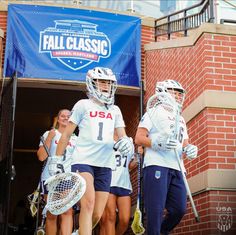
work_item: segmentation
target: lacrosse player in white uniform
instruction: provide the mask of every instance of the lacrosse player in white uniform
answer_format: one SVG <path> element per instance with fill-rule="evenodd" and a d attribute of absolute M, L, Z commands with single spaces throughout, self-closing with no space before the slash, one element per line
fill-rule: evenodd
<path fill-rule="evenodd" d="M 107 235 L 105 234 L 114 235 L 120 235 L 124 234 L 128 227 L 130 218 L 131 210 L 131 199 L 130 195 L 132 192 L 132 188 L 129 171 L 138 165 L 136 160 L 135 162 L 134 154 L 125 155 L 121 155 L 119 151 L 114 151 L 114 155 L 116 160 L 116 168 L 112 172 L 112 177 L 109 197 L 104 211 L 100 223 L 100 235 Z M 116 224 L 116 212 L 118 209 L 118 224 Z M 115 139 L 117 142 L 117 137 L 115 134 Z"/>
<path fill-rule="evenodd" d="M 57 122 L 54 128 L 44 133 L 42 138 L 43 138 L 46 146 L 50 154 L 50 157 L 55 155 L 56 151 L 57 145 L 62 134 L 69 122 L 69 118 L 71 114 L 70 110 L 64 109 L 59 111 L 57 118 Z M 41 189 L 44 196 L 45 201 L 47 200 L 47 196 L 48 192 L 46 186 L 44 182 L 51 176 L 49 170 L 49 165 L 50 159 L 48 161 L 48 155 L 43 145 L 42 141 L 40 141 L 39 148 L 37 152 L 38 159 L 41 161 L 47 161 L 43 169 L 41 176 Z M 61 216 L 60 221 L 60 229 L 61 235 L 66 235 L 71 234 L 73 225 L 72 209 L 69 209 L 68 211 L 60 215 Z M 57 216 L 52 214 L 47 210 L 46 219 L 46 235 L 56 235 L 58 230 L 57 225 Z M 68 171 L 71 171 L 70 159 L 74 150 L 77 140 L 77 136 L 73 134 L 71 137 L 66 149 L 66 157 L 68 160 L 67 165 L 68 163 Z"/>
<path fill-rule="evenodd" d="M 185 185 L 183 179 L 174 150 L 176 149 L 181 159 L 181 164 L 183 165 L 182 153 L 185 153 L 186 157 L 191 160 L 196 158 L 198 150 L 197 146 L 189 144 L 186 123 L 181 115 L 179 119 L 179 132 L 177 138 L 173 138 L 173 129 L 176 125 L 175 120 L 177 118 L 170 115 L 163 108 L 163 111 L 159 112 L 155 121 L 150 116 L 147 111 L 141 119 L 136 135 L 135 140 L 136 144 L 146 147 L 146 151 L 144 156 L 143 171 L 144 202 L 147 219 L 147 235 L 157 235 L 161 234 L 166 235 L 178 225 L 185 213 L 186 209 L 186 202 L 187 198 Z M 185 91 L 181 85 L 176 80 L 164 80 L 166 81 L 156 83 L 156 94 L 159 95 L 163 94 L 168 96 L 173 101 L 175 105 L 179 105 L 182 107 L 185 95 Z M 161 133 L 172 133 L 172 136 L 161 136 Z M 165 208 L 167 212 L 163 220 L 163 214 Z"/>
<path fill-rule="evenodd" d="M 82 177 L 86 180 L 86 192 L 80 201 L 79 230 L 79 235 L 85 235 L 92 234 L 92 230 L 100 220 L 109 195 L 111 179 L 111 172 L 115 165 L 115 160 L 113 154 L 113 146 L 120 151 L 122 155 L 126 155 L 133 151 L 133 143 L 132 138 L 127 137 L 125 130 L 125 126 L 121 112 L 118 106 L 114 105 L 114 96 L 117 85 L 116 77 L 109 68 L 96 67 L 87 72 L 86 78 L 86 82 L 89 98 L 80 100 L 75 104 L 72 110 L 72 114 L 69 120 L 69 123 L 62 135 L 58 144 L 55 158 L 57 158 L 59 162 L 71 135 L 78 125 L 79 131 L 79 138 L 73 155 L 72 166 L 72 172 L 79 172 Z M 119 140 L 114 144 L 113 138 L 114 134 L 114 130 L 116 130 Z M 55 168 L 54 172 L 58 171 L 57 164 L 52 164 Z"/>

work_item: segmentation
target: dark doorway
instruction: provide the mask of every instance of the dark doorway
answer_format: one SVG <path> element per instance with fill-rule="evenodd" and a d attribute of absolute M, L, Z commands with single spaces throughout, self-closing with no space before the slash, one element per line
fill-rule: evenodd
<path fill-rule="evenodd" d="M 37 187 L 42 167 L 42 163 L 37 159 L 36 152 L 38 148 L 40 136 L 47 130 L 51 128 L 53 121 L 59 110 L 63 108 L 72 109 L 73 105 L 79 100 L 87 97 L 85 91 L 75 90 L 69 90 L 45 88 L 27 87 L 22 87 L 18 85 L 16 101 L 15 126 L 13 157 L 13 164 L 16 170 L 16 176 L 14 180 L 11 184 L 9 216 L 9 220 L 10 226 L 8 235 L 17 233 L 14 230 L 15 216 L 15 212 L 18 205 L 23 200 L 27 209 L 29 210 L 28 206 L 27 196 L 33 192 Z M 139 97 L 135 96 L 119 95 L 116 98 L 116 102 L 122 111 L 127 127 L 127 132 L 129 136 L 133 136 L 136 130 L 139 118 Z M 35 226 L 35 219 L 30 223 L 33 224 L 33 228 L 29 228 L 29 235 L 33 234 Z"/>

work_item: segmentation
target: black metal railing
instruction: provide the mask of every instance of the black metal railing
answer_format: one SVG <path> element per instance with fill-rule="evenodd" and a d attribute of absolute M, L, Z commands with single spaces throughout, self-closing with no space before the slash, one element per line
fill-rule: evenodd
<path fill-rule="evenodd" d="M 171 38 L 171 34 L 179 32 L 183 32 L 184 36 L 187 36 L 188 30 L 199 27 L 202 23 L 209 22 L 214 22 L 215 17 L 214 16 L 214 0 L 203 0 L 200 2 L 192 6 L 179 11 L 173 13 L 158 19 L 155 22 L 155 41 L 157 41 L 157 37 L 164 35 L 167 35 L 169 40 Z"/>
<path fill-rule="evenodd" d="M 220 24 L 226 24 L 224 23 L 232 24 L 236 24 L 236 20 L 230 19 L 220 19 Z"/>

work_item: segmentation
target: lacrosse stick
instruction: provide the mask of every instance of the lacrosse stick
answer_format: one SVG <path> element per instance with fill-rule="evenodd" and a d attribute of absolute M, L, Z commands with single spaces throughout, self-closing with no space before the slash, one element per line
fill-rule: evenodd
<path fill-rule="evenodd" d="M 138 169 L 138 186 L 137 201 L 137 205 L 134 214 L 133 223 L 132 221 L 131 227 L 134 234 L 138 234 L 139 235 L 144 234 L 145 230 L 142 223 L 142 214 L 140 208 L 140 191 L 140 178 L 141 178 L 140 174 L 141 170 L 140 153 L 137 153 Z"/>
<path fill-rule="evenodd" d="M 73 206 L 74 213 L 73 214 L 73 231 L 71 235 L 78 235 L 78 223 L 77 225 L 78 217 L 80 215 L 78 215 L 80 211 L 80 206 L 77 204 Z"/>
<path fill-rule="evenodd" d="M 28 202 L 29 200 L 30 208 L 31 216 L 33 217 L 37 214 L 38 210 L 38 206 L 36 208 L 36 204 L 38 205 L 38 204 L 40 200 L 40 183 L 39 183 L 36 190 L 31 194 L 27 196 Z"/>
<path fill-rule="evenodd" d="M 40 226 L 38 227 L 36 231 L 36 235 L 45 235 L 46 233 L 45 232 L 45 228 L 46 214 L 47 211 L 45 207 L 44 208 L 42 212 L 42 218 Z"/>
<path fill-rule="evenodd" d="M 86 182 L 84 178 L 77 173 L 69 172 L 65 173 L 65 172 L 52 176 L 46 180 L 44 184 L 47 185 L 48 191 L 48 195 L 47 200 L 46 209 L 50 211 L 52 214 L 57 215 L 64 213 L 66 211 L 79 201 L 85 192 L 86 188 Z M 41 138 L 41 140 L 46 151 L 48 155 L 49 158 L 50 154 L 48 149 L 43 138 Z"/>
<path fill-rule="evenodd" d="M 44 203 L 44 199 L 43 201 L 40 189 L 40 181 L 37 188 L 32 194 L 31 194 L 27 196 L 28 202 L 29 200 L 31 216 L 34 217 L 37 215 L 36 218 L 36 227 L 35 229 L 37 235 L 41 235 L 39 234 L 37 234 L 37 230 L 38 231 L 40 227 L 38 226 L 39 222 L 39 211 L 41 206 L 43 209 Z"/>
<path fill-rule="evenodd" d="M 47 200 L 46 209 L 50 211 L 52 214 L 57 215 L 61 214 L 68 210 L 70 208 L 80 200 L 84 194 L 86 189 L 86 182 L 84 178 L 77 173 L 69 172 L 65 173 L 63 173 L 57 174 L 49 178 L 45 181 L 45 184 L 47 184 L 48 190 L 48 196 Z"/>
<path fill-rule="evenodd" d="M 170 94 L 165 92 L 159 92 L 159 94 L 156 94 L 150 97 L 147 103 L 147 113 L 154 126 L 158 131 L 158 138 L 160 142 L 165 143 L 167 142 L 169 138 L 175 136 L 176 138 L 179 122 L 179 116 L 180 114 L 179 109 L 176 104 L 176 102 Z M 195 206 L 189 186 L 187 181 L 186 176 L 179 157 L 177 150 L 175 148 L 175 154 L 183 179 L 186 190 L 192 207 L 196 222 L 199 222 L 199 216 Z M 175 123 L 172 122 L 175 120 Z M 166 127 L 173 127 L 171 128 Z"/>
<path fill-rule="evenodd" d="M 41 141 L 46 152 L 49 158 L 50 154 L 49 150 L 46 144 L 43 136 L 41 136 L 40 138 L 40 142 Z M 45 167 L 44 165 L 43 169 Z"/>
<path fill-rule="evenodd" d="M 32 194 L 28 195 L 28 199 L 30 204 L 30 209 L 32 217 L 34 217 L 37 213 L 36 222 L 36 234 L 40 227 L 38 227 L 39 219 L 39 213 L 38 213 L 41 201 L 41 191 L 40 189 L 41 177 L 40 180 L 38 184 L 37 188 Z M 44 148 L 48 155 L 49 155 L 49 152 L 44 140 L 44 137 L 42 136 L 41 135 L 40 139 L 43 144 Z M 41 173 L 42 173 L 46 165 L 47 160 L 46 162 L 45 160 L 41 171 Z M 36 206 L 35 204 L 37 204 L 37 208 Z"/>
<path fill-rule="evenodd" d="M 198 212 L 197 212 L 195 204 L 193 200 L 192 196 L 187 180 L 185 173 L 185 172 L 181 163 L 180 159 L 178 155 L 177 149 L 174 149 L 175 155 L 180 169 L 183 177 L 183 179 L 188 196 L 192 207 L 196 222 L 200 222 L 200 220 Z M 176 127 L 175 136 L 177 139 L 177 134 L 179 130 L 179 126 L 180 110 L 181 108 L 179 104 L 178 107 L 176 111 L 177 112 L 176 119 L 176 124 L 175 129 Z"/>

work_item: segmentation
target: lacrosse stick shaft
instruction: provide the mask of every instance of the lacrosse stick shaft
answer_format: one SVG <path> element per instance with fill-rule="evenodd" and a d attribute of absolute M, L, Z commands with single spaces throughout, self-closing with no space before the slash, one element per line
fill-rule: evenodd
<path fill-rule="evenodd" d="M 175 154 L 180 170 L 182 174 L 184 183 L 187 193 L 187 194 L 189 197 L 190 202 L 192 207 L 196 222 L 199 222 L 200 221 L 198 213 L 196 209 L 196 207 L 193 199 L 192 196 L 187 180 L 186 176 L 181 164 L 180 159 L 178 155 L 176 148 L 175 151 L 174 149 Z"/>
<path fill-rule="evenodd" d="M 138 168 L 138 175 L 137 179 L 138 183 L 137 202 L 136 211 L 135 209 L 133 221 L 131 225 L 131 226 L 133 233 L 138 235 L 144 234 L 145 230 L 142 224 L 142 212 L 140 210 L 140 193 L 141 195 L 140 190 L 141 192 L 140 186 L 140 182 L 141 178 L 140 175 L 141 167 L 140 158 L 140 153 L 139 153 L 135 156 L 137 156 Z"/>
<path fill-rule="evenodd" d="M 140 153 L 137 153 L 137 157 L 138 169 L 137 184 L 137 203 L 136 208 L 139 209 L 140 209 L 140 204 L 141 188 L 140 182 L 141 180 L 141 160 Z"/>
<path fill-rule="evenodd" d="M 45 225 L 46 215 L 42 215 L 42 218 L 40 226 L 38 227 L 36 231 L 36 235 L 45 235 Z"/>
<path fill-rule="evenodd" d="M 40 196 L 40 183 L 39 181 L 37 188 L 33 193 L 33 194 L 29 195 L 28 198 L 29 199 L 30 199 L 30 206 L 31 215 L 34 217 L 36 214 L 35 229 L 36 232 L 39 226 L 39 212 Z M 30 195 L 33 195 L 33 197 L 31 201 L 30 197 L 32 196 Z M 38 206 L 36 207 L 35 208 L 35 203 Z"/>
<path fill-rule="evenodd" d="M 48 148 L 46 144 L 43 136 L 41 136 L 40 139 L 43 144 L 43 146 L 48 156 L 49 157 L 50 157 L 50 153 Z"/>
<path fill-rule="evenodd" d="M 144 84 L 143 80 L 140 80 L 140 121 L 143 116 L 144 112 Z M 142 204 L 138 206 L 140 206 L 141 213 L 142 212 L 144 211 L 143 194 L 143 184 L 141 179 L 142 177 L 142 169 L 140 166 L 140 177 L 139 182 L 140 180 L 139 187 L 140 194 L 139 198 L 140 202 L 138 203 Z M 141 167 L 143 164 L 143 159 L 145 158 L 140 158 L 141 154 L 139 157 L 139 163 Z"/>
<path fill-rule="evenodd" d="M 193 199 L 192 196 L 187 180 L 184 170 L 181 164 L 181 161 L 178 154 L 177 149 L 174 149 L 175 154 L 178 164 L 180 170 L 183 177 L 184 184 L 192 207 L 196 222 L 198 222 L 200 221 L 198 213 L 196 209 L 196 207 Z M 180 116 L 182 106 L 180 105 L 179 104 L 177 108 L 176 123 L 176 130 L 175 134 L 177 139 L 177 134 L 179 130 L 179 126 Z"/>
<path fill-rule="evenodd" d="M 140 198 L 141 194 L 140 193 L 141 189 L 140 185 L 141 187 L 140 183 L 141 177 L 141 160 L 140 153 L 138 153 L 137 156 L 138 160 L 137 158 L 138 164 L 138 186 L 137 184 L 138 188 L 138 190 L 137 194 L 138 192 L 137 201 L 137 208 L 141 209 L 140 208 Z"/>
<path fill-rule="evenodd" d="M 46 218 L 46 214 L 43 214 L 42 212 L 42 217 L 40 227 L 44 227 L 45 225 Z"/>
<path fill-rule="evenodd" d="M 40 200 L 40 184 L 39 182 L 38 189 L 39 191 L 37 204 L 37 208 L 36 223 L 36 228 L 38 228 L 39 222 L 39 214 Z"/>

